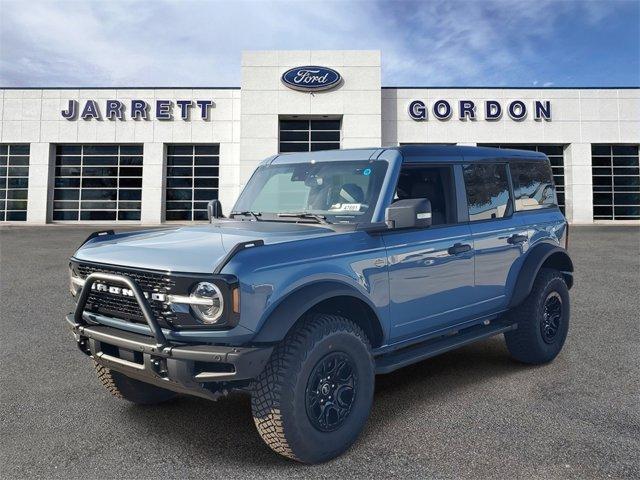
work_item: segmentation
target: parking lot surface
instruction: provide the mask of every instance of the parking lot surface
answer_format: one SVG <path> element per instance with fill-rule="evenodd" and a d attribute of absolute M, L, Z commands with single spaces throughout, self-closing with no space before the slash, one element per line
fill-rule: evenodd
<path fill-rule="evenodd" d="M 572 321 L 566 346 L 554 363 L 539 367 L 520 366 L 509 359 L 502 337 L 497 337 L 377 378 L 372 417 L 360 439 L 344 456 L 323 465 L 308 467 L 280 458 L 265 446 L 254 429 L 248 396 L 236 394 L 216 402 L 184 397 L 160 406 L 141 407 L 113 398 L 100 386 L 89 359 L 78 351 L 62 317 L 73 307 L 68 291 L 67 258 L 95 227 L 49 226 L 41 227 L 3 227 L 0 231 L 0 397 L 1 407 L 0 478 L 187 478 L 459 478 L 640 478 L 640 229 L 633 227 L 572 227 L 570 251 L 576 265 L 575 287 L 571 290 Z"/>

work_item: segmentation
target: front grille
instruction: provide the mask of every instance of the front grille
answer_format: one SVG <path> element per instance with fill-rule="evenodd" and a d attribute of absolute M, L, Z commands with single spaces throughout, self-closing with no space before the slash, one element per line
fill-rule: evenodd
<path fill-rule="evenodd" d="M 143 291 L 152 291 L 160 293 L 167 293 L 176 285 L 170 276 L 160 273 L 149 272 L 121 269 L 116 268 L 83 264 L 77 264 L 78 273 L 84 278 L 92 273 L 99 272 L 104 273 L 126 275 L 137 283 Z"/>
<path fill-rule="evenodd" d="M 92 290 L 87 300 L 86 311 L 119 318 L 137 323 L 146 323 L 137 301 L 133 298 L 102 291 Z M 144 292 L 153 293 L 170 294 L 175 286 L 175 281 L 168 275 L 160 273 L 123 269 L 85 264 L 75 264 L 76 270 L 82 279 L 92 273 L 99 272 L 127 276 L 137 283 Z M 170 310 L 169 303 L 149 300 L 149 304 L 156 319 L 162 327 L 169 327 L 175 319 L 175 313 Z"/>

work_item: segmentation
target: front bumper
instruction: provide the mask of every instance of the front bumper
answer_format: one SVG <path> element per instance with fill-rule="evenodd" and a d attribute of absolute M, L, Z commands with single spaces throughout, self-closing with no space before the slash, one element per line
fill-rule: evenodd
<path fill-rule="evenodd" d="M 274 347 L 239 347 L 192 343 L 178 343 L 167 339 L 139 285 L 128 276 L 95 272 L 88 275 L 78 297 L 75 312 L 66 317 L 81 351 L 90 356 L 99 364 L 138 380 L 179 392 L 214 399 L 218 396 L 223 384 L 230 382 L 241 382 L 257 377 L 262 371 Z M 138 303 L 152 336 L 148 336 L 121 330 L 109 326 L 89 324 L 84 317 L 84 311 L 92 285 L 97 281 L 106 281 L 129 288 Z"/>
<path fill-rule="evenodd" d="M 238 347 L 188 344 L 182 345 L 158 345 L 154 338 L 101 325 L 82 325 L 75 322 L 74 317 L 71 313 L 66 318 L 81 351 L 90 356 L 99 364 L 138 380 L 178 392 L 212 399 L 216 398 L 220 385 L 214 382 L 237 382 L 257 377 L 262 371 L 272 352 L 273 347 Z"/>

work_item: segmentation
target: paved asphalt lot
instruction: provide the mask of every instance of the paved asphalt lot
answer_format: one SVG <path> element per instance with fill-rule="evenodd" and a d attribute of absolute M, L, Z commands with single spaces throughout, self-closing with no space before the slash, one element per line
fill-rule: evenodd
<path fill-rule="evenodd" d="M 340 459 L 314 467 L 303 466 L 277 457 L 261 441 L 253 426 L 248 396 L 235 395 L 215 403 L 186 397 L 158 407 L 138 407 L 109 396 L 98 383 L 89 360 L 77 350 L 62 318 L 71 308 L 67 287 L 66 259 L 93 228 L 51 226 L 43 227 L 5 227 L 0 230 L 1 287 L 0 378 L 1 421 L 0 468 L 1 478 L 153 478 L 291 478 L 311 477 L 334 478 L 640 478 L 640 230 L 634 227 L 573 227 L 570 249 L 577 267 L 576 285 L 572 292 L 572 324 L 565 349 L 553 364 L 534 368 L 515 364 L 508 358 L 501 336 L 377 378 L 374 408 L 366 430 L 354 447 Z"/>

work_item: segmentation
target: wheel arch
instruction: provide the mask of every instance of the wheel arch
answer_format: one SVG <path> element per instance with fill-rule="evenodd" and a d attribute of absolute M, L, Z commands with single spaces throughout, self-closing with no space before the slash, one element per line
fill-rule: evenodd
<path fill-rule="evenodd" d="M 569 289 L 573 286 L 573 274 L 574 268 L 573 263 L 566 250 L 559 246 L 548 243 L 543 243 L 533 247 L 528 253 L 521 268 L 516 281 L 509 305 L 510 309 L 520 304 L 528 296 L 532 289 L 537 275 L 541 268 L 552 268 L 562 273 Z"/>
<path fill-rule="evenodd" d="M 257 343 L 273 343 L 282 340 L 295 324 L 308 314 L 313 312 L 339 314 L 351 320 L 363 329 L 373 348 L 383 344 L 385 333 L 379 317 L 371 301 L 351 286 L 337 282 L 327 282 L 323 281 L 300 287 L 282 299 L 262 323 L 253 341 Z"/>

